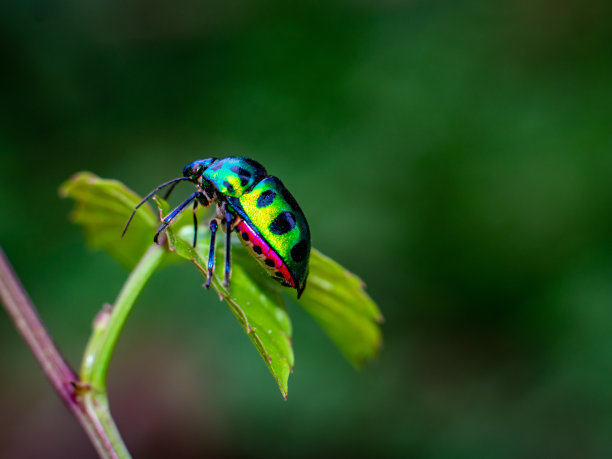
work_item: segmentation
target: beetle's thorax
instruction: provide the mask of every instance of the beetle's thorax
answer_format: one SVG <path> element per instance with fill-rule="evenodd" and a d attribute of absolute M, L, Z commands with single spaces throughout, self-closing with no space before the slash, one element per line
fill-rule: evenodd
<path fill-rule="evenodd" d="M 220 203 L 221 201 L 221 196 L 214 184 L 205 178 L 200 175 L 195 182 L 197 190 L 207 199 L 209 203 L 215 202 Z"/>

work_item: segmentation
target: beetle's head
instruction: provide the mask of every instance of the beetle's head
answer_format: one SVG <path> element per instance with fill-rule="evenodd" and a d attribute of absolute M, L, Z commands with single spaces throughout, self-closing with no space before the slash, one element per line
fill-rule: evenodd
<path fill-rule="evenodd" d="M 206 158 L 208 159 L 197 160 L 185 166 L 183 172 L 183 176 L 189 179 L 194 182 L 197 182 L 206 168 L 212 164 L 217 158 Z"/>

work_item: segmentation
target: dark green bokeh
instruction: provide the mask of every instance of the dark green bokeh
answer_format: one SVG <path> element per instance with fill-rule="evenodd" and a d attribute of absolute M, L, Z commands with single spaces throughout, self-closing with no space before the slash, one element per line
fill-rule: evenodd
<path fill-rule="evenodd" d="M 352 369 L 310 318 L 291 303 L 296 364 L 285 403 L 260 358 L 222 303 L 200 287 L 201 278 L 189 265 L 173 267 L 157 275 L 141 297 L 121 339 L 110 375 L 111 407 L 135 457 L 278 457 L 351 454 L 402 457 L 608 457 L 612 454 L 612 201 L 612 6 L 606 1 L 436 2 L 310 2 L 297 6 L 279 2 L 205 4 L 191 0 L 176 2 L 53 2 L 8 0 L 0 8 L 0 52 L 2 56 L 0 122 L 0 241 L 61 348 L 77 366 L 94 316 L 104 302 L 113 301 L 127 273 L 104 254 L 87 251 L 79 229 L 67 221 L 70 204 L 57 198 L 57 187 L 74 172 L 84 169 L 123 181 L 141 194 L 181 173 L 184 164 L 207 156 L 249 155 L 286 183 L 309 218 L 314 245 L 363 277 L 386 317 L 384 348 L 378 361 L 359 374 Z M 4 313 L 0 315 L 2 379 L 0 383 L 0 457 L 91 457 L 95 453 L 55 396 Z"/>

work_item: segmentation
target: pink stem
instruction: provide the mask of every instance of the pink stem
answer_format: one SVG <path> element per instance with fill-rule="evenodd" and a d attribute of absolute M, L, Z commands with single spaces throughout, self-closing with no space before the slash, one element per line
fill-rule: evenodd
<path fill-rule="evenodd" d="M 78 376 L 66 362 L 49 335 L 38 315 L 35 308 L 0 246 L 0 298 L 18 330 L 32 351 L 46 375 L 65 404 L 84 428 L 101 457 L 117 457 L 110 442 L 98 420 L 88 414 L 77 398 L 77 390 L 88 390 L 80 387 Z"/>

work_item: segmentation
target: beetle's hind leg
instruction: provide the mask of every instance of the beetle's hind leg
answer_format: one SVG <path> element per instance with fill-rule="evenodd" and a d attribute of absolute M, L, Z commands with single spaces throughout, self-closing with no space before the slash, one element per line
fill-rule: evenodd
<path fill-rule="evenodd" d="M 216 218 L 213 218 L 210 223 L 210 243 L 209 247 L 208 268 L 208 273 L 207 280 L 204 286 L 208 289 L 213 276 L 214 264 L 215 248 L 215 244 L 216 234 L 218 227 L 218 223 Z"/>

